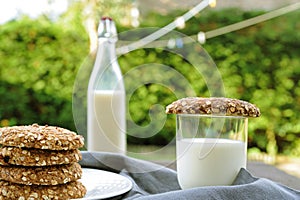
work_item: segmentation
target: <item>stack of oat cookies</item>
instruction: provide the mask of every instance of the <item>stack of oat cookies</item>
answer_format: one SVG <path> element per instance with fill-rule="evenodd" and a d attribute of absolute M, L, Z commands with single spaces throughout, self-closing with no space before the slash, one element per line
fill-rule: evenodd
<path fill-rule="evenodd" d="M 83 137 L 75 133 L 63 128 L 52 126 L 41 126 L 34 124 L 27 126 L 17 126 L 0 128 L 0 143 L 2 146 L 0 150 L 0 199 L 16 199 L 20 200 L 31 199 L 62 199 L 60 200 L 79 198 L 83 197 L 86 193 L 86 189 L 82 183 L 78 180 L 82 175 L 82 170 L 78 162 L 82 157 L 78 149 L 84 145 Z"/>

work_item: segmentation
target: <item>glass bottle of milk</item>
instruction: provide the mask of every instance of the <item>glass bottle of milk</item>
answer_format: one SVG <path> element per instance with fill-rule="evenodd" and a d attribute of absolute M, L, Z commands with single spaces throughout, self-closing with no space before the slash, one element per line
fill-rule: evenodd
<path fill-rule="evenodd" d="M 121 71 L 117 59 L 115 49 L 115 44 L 117 40 L 117 31 L 114 22 L 111 18 L 105 17 L 100 20 L 98 31 L 98 47 L 94 66 L 89 81 L 87 102 L 88 106 L 87 129 L 87 143 L 88 151 L 101 151 L 126 154 L 126 126 L 125 103 L 125 90 Z"/>

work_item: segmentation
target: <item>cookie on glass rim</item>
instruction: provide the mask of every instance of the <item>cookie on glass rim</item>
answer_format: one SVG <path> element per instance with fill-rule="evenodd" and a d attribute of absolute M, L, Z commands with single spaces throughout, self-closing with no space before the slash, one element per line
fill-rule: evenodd
<path fill-rule="evenodd" d="M 255 105 L 245 101 L 236 99 L 221 97 L 212 97 L 208 98 L 200 97 L 186 97 L 175 101 L 166 107 L 166 114 L 197 114 L 208 115 L 231 116 L 254 117 L 259 117 L 261 113 L 260 112 L 259 108 L 255 106 Z"/>

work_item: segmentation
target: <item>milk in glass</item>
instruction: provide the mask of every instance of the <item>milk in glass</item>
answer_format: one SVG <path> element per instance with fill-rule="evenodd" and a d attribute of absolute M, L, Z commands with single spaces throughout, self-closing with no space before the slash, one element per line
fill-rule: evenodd
<path fill-rule="evenodd" d="M 246 146 L 245 142 L 235 140 L 215 138 L 196 138 L 192 139 L 182 139 L 177 142 L 177 164 L 178 180 L 182 188 L 185 189 L 201 186 L 220 185 L 228 185 L 232 184 L 241 167 L 242 168 L 246 168 Z"/>
<path fill-rule="evenodd" d="M 213 116 L 186 114 L 178 114 L 176 117 L 176 140 L 177 174 L 179 183 L 182 189 L 186 189 L 204 186 L 231 185 L 235 179 L 241 168 L 246 168 L 247 152 L 247 118 L 234 116 Z"/>

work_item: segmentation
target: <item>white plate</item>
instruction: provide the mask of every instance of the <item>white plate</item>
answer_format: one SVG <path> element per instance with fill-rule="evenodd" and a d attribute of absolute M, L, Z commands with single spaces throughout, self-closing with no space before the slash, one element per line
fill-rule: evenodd
<path fill-rule="evenodd" d="M 125 193 L 129 191 L 132 187 L 132 182 L 127 178 L 118 174 L 102 170 L 86 168 L 83 168 L 83 174 L 81 179 L 80 180 L 86 188 L 87 192 L 83 199 L 82 197 L 80 200 L 105 199 L 106 198 L 114 197 Z"/>

